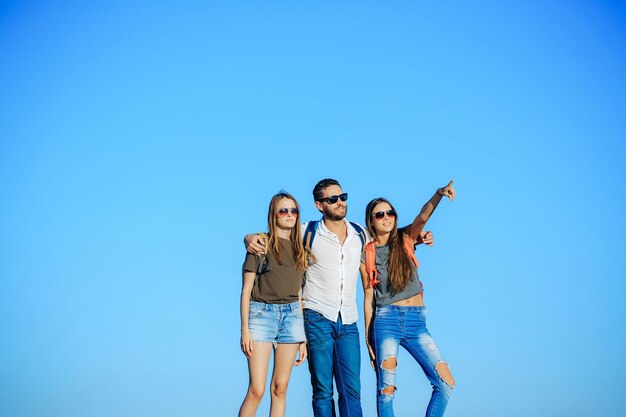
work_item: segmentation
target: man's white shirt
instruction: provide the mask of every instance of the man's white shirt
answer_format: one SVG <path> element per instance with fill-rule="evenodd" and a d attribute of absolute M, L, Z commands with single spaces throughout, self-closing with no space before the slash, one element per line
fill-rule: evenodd
<path fill-rule="evenodd" d="M 323 220 L 319 221 L 311 249 L 316 261 L 309 264 L 306 275 L 306 279 L 302 294 L 303 302 L 303 307 L 316 311 L 335 323 L 340 312 L 343 324 L 350 324 L 356 322 L 358 318 L 358 311 L 356 303 L 356 294 L 359 278 L 359 268 L 361 260 L 362 245 L 360 235 L 346 219 L 347 236 L 342 246 L 337 236 L 326 227 Z M 307 223 L 301 226 L 303 238 Z M 366 231 L 367 242 L 370 240 Z"/>

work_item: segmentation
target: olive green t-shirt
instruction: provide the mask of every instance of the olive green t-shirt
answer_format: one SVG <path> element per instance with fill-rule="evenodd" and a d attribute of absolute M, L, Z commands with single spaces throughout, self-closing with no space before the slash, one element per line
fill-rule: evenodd
<path fill-rule="evenodd" d="M 299 300 L 299 293 L 302 283 L 304 271 L 299 271 L 295 268 L 290 241 L 286 239 L 279 238 L 281 259 L 282 265 L 279 265 L 277 261 L 271 253 L 268 253 L 269 271 L 258 276 L 255 281 L 251 294 L 251 300 L 256 301 L 273 304 L 284 304 L 293 302 Z M 256 273 L 260 257 L 246 252 L 246 257 L 243 266 L 243 270 Z"/>

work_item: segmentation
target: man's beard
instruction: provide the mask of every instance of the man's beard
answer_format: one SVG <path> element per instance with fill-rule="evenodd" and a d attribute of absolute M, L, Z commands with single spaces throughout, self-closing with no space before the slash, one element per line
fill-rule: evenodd
<path fill-rule="evenodd" d="M 337 210 L 332 210 L 331 208 L 327 208 L 324 212 L 325 217 L 333 221 L 338 221 L 342 220 L 346 217 L 347 211 L 347 205 L 341 214 L 338 214 L 334 212 Z"/>

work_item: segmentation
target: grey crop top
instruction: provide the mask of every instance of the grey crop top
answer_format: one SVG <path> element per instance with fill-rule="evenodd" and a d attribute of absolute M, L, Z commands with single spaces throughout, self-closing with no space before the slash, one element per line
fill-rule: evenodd
<path fill-rule="evenodd" d="M 375 299 L 377 307 L 391 304 L 406 299 L 423 292 L 423 287 L 418 277 L 417 268 L 415 268 L 409 284 L 401 292 L 393 294 L 389 282 L 388 271 L 389 245 L 375 246 L 376 256 L 376 266 L 378 273 L 377 278 L 379 282 L 374 288 Z M 365 252 L 362 253 L 362 262 L 365 263 Z"/>

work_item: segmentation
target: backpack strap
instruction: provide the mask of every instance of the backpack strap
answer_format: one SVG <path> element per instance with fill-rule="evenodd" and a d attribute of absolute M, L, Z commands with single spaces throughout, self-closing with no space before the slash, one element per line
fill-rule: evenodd
<path fill-rule="evenodd" d="M 376 262 L 375 242 L 371 241 L 364 246 L 365 255 L 366 259 L 365 264 L 366 268 L 372 287 L 376 286 L 380 281 L 377 280 L 378 272 L 376 266 Z"/>
<path fill-rule="evenodd" d="M 422 284 L 422 293 L 419 294 L 423 299 L 423 284 L 420 280 L 418 266 L 419 268 L 419 263 L 415 255 L 415 247 L 411 239 L 405 233 L 404 238 L 404 248 L 409 258 L 414 265 L 416 269 L 416 277 L 418 281 Z"/>
<path fill-rule="evenodd" d="M 352 226 L 357 232 L 361 241 L 362 246 L 366 246 L 365 245 L 367 239 L 366 238 L 365 232 L 362 227 L 358 225 L 359 224 L 353 222 L 349 222 Z"/>
<path fill-rule="evenodd" d="M 307 223 L 303 238 L 303 243 L 305 247 L 311 249 L 319 224 L 319 221 L 311 221 Z M 366 235 L 364 229 L 356 223 L 352 222 L 349 222 L 356 231 L 358 233 L 362 246 L 364 246 L 366 241 Z"/>
<path fill-rule="evenodd" d="M 364 248 L 366 259 L 365 266 L 366 264 L 366 270 L 369 276 L 372 287 L 376 286 L 380 281 L 377 279 L 378 273 L 376 266 L 376 261 L 375 242 L 371 241 L 364 246 Z M 415 256 L 413 243 L 409 237 L 405 234 L 404 243 L 404 249 L 407 255 L 415 267 L 415 268 L 419 268 L 419 263 Z M 419 274 L 418 279 L 419 281 Z"/>
<path fill-rule="evenodd" d="M 409 258 L 417 269 L 419 267 L 419 263 L 415 255 L 415 248 L 413 243 L 410 237 L 406 234 L 404 234 L 404 249 Z"/>
<path fill-rule="evenodd" d="M 257 266 L 257 270 L 256 275 L 257 276 L 265 272 L 267 265 L 268 261 L 267 257 L 268 255 L 269 241 L 269 237 L 267 233 L 259 233 L 259 237 L 265 242 L 264 252 L 259 255 L 259 262 Z M 256 282 L 256 276 L 255 279 Z"/>
<path fill-rule="evenodd" d="M 308 250 L 311 250 L 314 238 L 318 227 L 319 221 L 310 221 L 309 223 L 308 221 L 304 234 L 303 239 L 303 243 L 305 248 L 308 248 Z"/>

